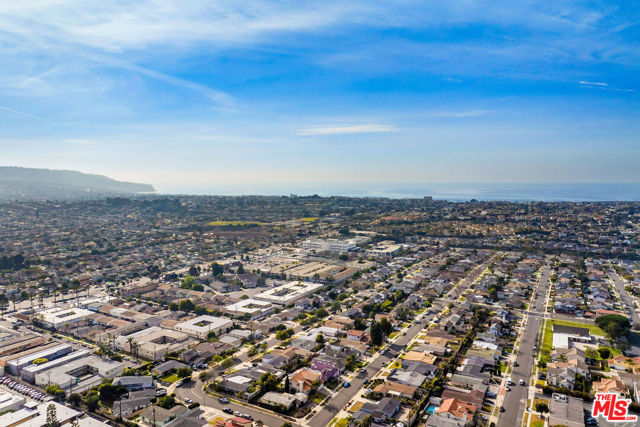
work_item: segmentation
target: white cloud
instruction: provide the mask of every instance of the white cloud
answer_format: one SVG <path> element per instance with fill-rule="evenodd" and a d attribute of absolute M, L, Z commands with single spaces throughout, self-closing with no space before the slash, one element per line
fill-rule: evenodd
<path fill-rule="evenodd" d="M 433 114 L 434 117 L 445 118 L 459 118 L 474 117 L 486 115 L 493 112 L 490 110 L 486 110 L 478 109 L 480 110 L 458 111 L 449 111 L 437 112 Z"/>
<path fill-rule="evenodd" d="M 296 134 L 299 136 L 322 136 L 341 135 L 352 134 L 375 133 L 395 132 L 397 129 L 387 125 L 379 124 L 362 124 L 358 125 L 325 126 L 309 128 L 299 130 Z"/>
<path fill-rule="evenodd" d="M 601 82 L 582 81 L 580 81 L 579 84 L 583 85 L 594 86 L 598 86 L 607 87 L 608 85 L 607 83 Z"/>

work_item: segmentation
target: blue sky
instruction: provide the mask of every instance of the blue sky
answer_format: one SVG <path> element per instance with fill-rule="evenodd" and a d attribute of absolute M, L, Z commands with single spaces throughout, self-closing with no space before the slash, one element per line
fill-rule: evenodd
<path fill-rule="evenodd" d="M 27 0 L 0 4 L 0 164 L 77 170 L 156 184 L 157 188 L 189 189 L 202 184 L 350 182 L 640 182 L 640 5 L 634 2 L 566 1 L 562 2 L 508 1 L 264 1 L 169 0 L 141 1 Z"/>

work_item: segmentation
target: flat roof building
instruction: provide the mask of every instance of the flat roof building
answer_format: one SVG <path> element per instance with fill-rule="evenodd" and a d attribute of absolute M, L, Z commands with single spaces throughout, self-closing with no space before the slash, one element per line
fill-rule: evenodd
<path fill-rule="evenodd" d="M 32 365 L 33 361 L 37 359 L 45 359 L 49 361 L 65 356 L 73 351 L 73 347 L 68 344 L 62 344 L 44 349 L 40 351 L 33 352 L 25 356 L 10 360 L 6 364 L 6 369 L 10 374 L 18 376 L 21 373 L 22 369 Z"/>
<path fill-rule="evenodd" d="M 166 353 L 175 352 L 183 350 L 198 343 L 192 339 L 187 334 L 177 331 L 165 329 L 157 326 L 153 326 L 130 334 L 117 337 L 115 341 L 117 348 L 131 352 L 129 345 L 129 337 L 136 343 L 136 351 L 139 356 L 152 360 L 159 360 L 163 358 Z"/>
<path fill-rule="evenodd" d="M 213 331 L 216 335 L 232 327 L 233 327 L 233 321 L 229 319 L 207 315 L 202 315 L 185 322 L 179 323 L 174 326 L 174 329 L 178 331 L 183 332 L 200 339 L 206 339 L 209 332 Z"/>
<path fill-rule="evenodd" d="M 104 378 L 113 378 L 122 374 L 125 365 L 123 363 L 108 359 L 104 359 L 93 355 L 89 355 L 49 369 L 38 371 L 35 376 L 35 383 L 36 385 L 45 387 L 50 384 L 55 384 L 69 394 L 74 393 L 81 393 L 88 390 L 94 386 L 101 384 Z"/>
<path fill-rule="evenodd" d="M 293 281 L 258 294 L 254 296 L 255 299 L 270 302 L 282 306 L 293 304 L 299 300 L 313 294 L 317 290 L 323 287 L 322 284 L 311 282 L 299 282 Z"/>
<path fill-rule="evenodd" d="M 82 321 L 93 314 L 93 312 L 89 310 L 81 308 L 77 308 L 61 309 L 55 308 L 53 309 L 45 310 L 39 313 L 41 317 L 41 322 L 46 326 L 57 330 L 58 329 L 68 324 L 74 324 Z"/>
<path fill-rule="evenodd" d="M 270 302 L 249 298 L 227 306 L 225 307 L 225 311 L 229 314 L 235 317 L 240 317 L 248 315 L 253 319 L 260 319 L 265 317 L 272 313 L 274 309 L 274 305 Z"/>

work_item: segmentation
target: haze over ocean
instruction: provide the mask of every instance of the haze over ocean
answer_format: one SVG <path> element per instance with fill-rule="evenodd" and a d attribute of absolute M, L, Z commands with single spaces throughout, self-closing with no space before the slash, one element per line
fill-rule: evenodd
<path fill-rule="evenodd" d="M 316 194 L 320 196 L 337 196 L 403 198 L 421 198 L 428 195 L 436 199 L 456 201 L 467 201 L 472 199 L 488 201 L 506 200 L 511 201 L 566 201 L 570 202 L 591 201 L 640 201 L 640 184 L 632 183 L 269 183 L 267 184 L 250 184 L 224 185 L 208 184 L 194 185 L 158 186 L 158 192 L 165 194 L 237 195 L 284 195 L 295 194 L 301 196 Z"/>

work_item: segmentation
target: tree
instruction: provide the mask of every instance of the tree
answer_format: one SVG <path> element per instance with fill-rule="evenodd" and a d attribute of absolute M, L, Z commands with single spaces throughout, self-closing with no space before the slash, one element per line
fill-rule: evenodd
<path fill-rule="evenodd" d="M 354 322 L 354 329 L 359 330 L 364 330 L 366 329 L 366 325 L 365 321 L 361 318 L 356 318 Z"/>
<path fill-rule="evenodd" d="M 347 358 L 345 362 L 345 366 L 348 370 L 353 371 L 356 369 L 357 365 L 357 358 L 355 354 L 350 354 Z"/>
<path fill-rule="evenodd" d="M 187 299 L 180 301 L 178 305 L 179 309 L 179 310 L 187 312 L 193 311 L 195 309 L 195 305 L 191 300 Z"/>
<path fill-rule="evenodd" d="M 219 276 L 223 274 L 224 270 L 223 266 L 215 262 L 211 264 L 211 269 L 213 276 Z"/>
<path fill-rule="evenodd" d="M 195 266 L 191 266 L 189 269 L 189 276 L 198 277 L 200 273 L 199 269 Z"/>
<path fill-rule="evenodd" d="M 184 378 L 191 377 L 192 373 L 192 371 L 190 368 L 186 367 L 182 367 L 178 369 L 177 368 L 176 375 L 180 378 Z"/>
<path fill-rule="evenodd" d="M 599 355 L 599 352 L 595 349 L 592 347 L 586 347 L 585 352 L 585 356 L 590 359 L 594 360 L 598 359 Z"/>
<path fill-rule="evenodd" d="M 169 305 L 169 309 L 172 311 L 177 311 L 179 308 L 178 304 L 174 302 L 170 302 Z"/>
<path fill-rule="evenodd" d="M 158 406 L 159 406 L 165 409 L 170 409 L 174 406 L 176 405 L 175 398 L 169 394 L 158 399 Z"/>
<path fill-rule="evenodd" d="M 536 412 L 543 413 L 548 413 L 549 411 L 548 405 L 546 403 L 542 402 L 538 402 L 537 404 L 536 402 L 535 408 Z"/>
<path fill-rule="evenodd" d="M 609 348 L 605 347 L 602 347 L 598 349 L 598 353 L 602 359 L 609 359 L 611 356 L 611 352 Z"/>
<path fill-rule="evenodd" d="M 611 314 L 599 317 L 595 321 L 596 325 L 602 329 L 608 336 L 612 342 L 617 342 L 622 337 L 626 336 L 629 332 L 631 327 L 628 318 L 617 314 Z"/>
<path fill-rule="evenodd" d="M 99 396 L 96 394 L 88 394 L 85 399 L 84 403 L 87 408 L 90 412 L 93 412 L 98 408 L 99 404 Z"/>
<path fill-rule="evenodd" d="M 367 415 L 367 416 L 363 418 L 359 425 L 361 427 L 369 427 L 373 424 L 375 420 L 373 416 L 371 415 Z"/>
<path fill-rule="evenodd" d="M 185 289 L 191 289 L 195 283 L 195 279 L 193 276 L 189 275 L 188 274 L 182 281 L 181 287 Z"/>
<path fill-rule="evenodd" d="M 245 271 L 242 263 L 240 263 L 237 268 L 237 274 L 244 274 Z"/>
<path fill-rule="evenodd" d="M 199 379 L 201 382 L 205 382 L 208 378 L 208 373 L 206 371 L 202 371 L 199 375 Z"/>
<path fill-rule="evenodd" d="M 315 342 L 319 344 L 323 344 L 325 341 L 323 334 L 319 333 L 316 337 Z"/>
<path fill-rule="evenodd" d="M 77 407 L 82 403 L 82 397 L 81 395 L 77 393 L 74 393 L 69 396 L 68 401 L 72 406 Z"/>
<path fill-rule="evenodd" d="M 391 323 L 385 318 L 382 318 L 380 322 L 379 323 L 380 328 L 382 329 L 382 333 L 386 336 L 390 335 L 393 331 L 393 327 Z"/>
<path fill-rule="evenodd" d="M 232 357 L 229 357 L 222 361 L 221 366 L 224 369 L 226 369 L 234 365 L 235 365 L 235 363 Z"/>
<path fill-rule="evenodd" d="M 287 421 L 286 421 L 280 426 L 283 427 L 293 427 L 291 422 Z"/>
<path fill-rule="evenodd" d="M 61 425 L 60 424 L 57 418 L 57 414 L 55 405 L 52 403 L 47 406 L 46 415 L 46 423 L 44 427 L 58 427 Z"/>
<path fill-rule="evenodd" d="M 373 346 L 379 346 L 382 344 L 383 340 L 383 332 L 381 327 L 378 323 L 373 320 L 370 327 L 370 332 L 371 342 Z"/>
<path fill-rule="evenodd" d="M 259 381 L 260 389 L 265 392 L 272 391 L 276 389 L 278 385 L 279 381 L 277 377 L 270 373 L 264 373 L 261 377 Z"/>
<path fill-rule="evenodd" d="M 285 379 L 284 388 L 285 393 L 289 393 L 290 391 L 290 382 L 288 374 Z"/>

